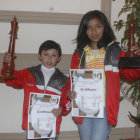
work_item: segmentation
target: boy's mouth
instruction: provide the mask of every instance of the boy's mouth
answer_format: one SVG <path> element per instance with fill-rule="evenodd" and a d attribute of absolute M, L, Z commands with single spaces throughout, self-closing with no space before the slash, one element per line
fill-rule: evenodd
<path fill-rule="evenodd" d="M 47 65 L 51 65 L 52 63 L 51 62 L 47 62 Z"/>

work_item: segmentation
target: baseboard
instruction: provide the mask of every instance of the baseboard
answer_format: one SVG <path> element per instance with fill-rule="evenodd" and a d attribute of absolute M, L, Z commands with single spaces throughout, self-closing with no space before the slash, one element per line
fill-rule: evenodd
<path fill-rule="evenodd" d="M 113 128 L 110 134 L 109 140 L 119 140 L 127 138 L 133 138 L 135 134 L 135 128 L 133 127 L 129 127 L 131 128 Z M 24 140 L 26 139 L 26 135 L 23 133 L 0 133 L 0 140 Z M 80 140 L 79 135 L 77 131 L 64 131 L 60 133 L 59 140 Z M 140 135 L 140 130 L 139 133 Z"/>
<path fill-rule="evenodd" d="M 0 133 L 0 140 L 26 140 L 26 135 L 23 133 Z"/>
<path fill-rule="evenodd" d="M 135 127 L 131 127 L 127 128 L 113 128 L 111 131 L 110 135 L 109 140 L 118 140 L 130 138 L 134 138 L 135 134 Z M 139 133 L 140 135 L 140 131 L 139 129 Z"/>

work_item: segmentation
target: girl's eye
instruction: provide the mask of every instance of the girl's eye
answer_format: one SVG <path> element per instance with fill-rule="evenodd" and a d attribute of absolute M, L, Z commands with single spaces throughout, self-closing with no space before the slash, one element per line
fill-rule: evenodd
<path fill-rule="evenodd" d="M 88 30 L 93 28 L 90 26 L 87 27 Z"/>
<path fill-rule="evenodd" d="M 98 28 L 102 27 L 100 25 L 96 25 L 97 29 Z"/>

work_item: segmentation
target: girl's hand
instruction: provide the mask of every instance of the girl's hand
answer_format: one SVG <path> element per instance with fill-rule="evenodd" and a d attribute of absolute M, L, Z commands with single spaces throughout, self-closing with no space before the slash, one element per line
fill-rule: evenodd
<path fill-rule="evenodd" d="M 140 47 L 137 46 L 133 46 L 131 49 L 132 52 L 133 50 L 135 55 L 136 54 L 140 56 Z"/>
<path fill-rule="evenodd" d="M 62 113 L 62 109 L 59 105 L 59 108 L 55 108 L 51 111 L 55 117 L 57 117 L 61 115 Z"/>
<path fill-rule="evenodd" d="M 3 62 L 9 63 L 11 60 L 11 55 L 7 52 L 6 51 L 3 58 Z"/>
<path fill-rule="evenodd" d="M 78 94 L 74 91 L 70 91 L 70 89 L 67 93 L 68 98 L 71 100 L 75 99 L 77 95 Z"/>

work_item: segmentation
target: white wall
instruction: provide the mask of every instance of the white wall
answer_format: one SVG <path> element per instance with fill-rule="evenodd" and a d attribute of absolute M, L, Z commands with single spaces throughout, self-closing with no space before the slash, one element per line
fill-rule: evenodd
<path fill-rule="evenodd" d="M 117 0 L 113 2 L 112 1 L 112 6 L 111 19 L 112 27 L 114 23 L 114 21 L 119 21 L 117 20 L 121 19 L 125 20 L 126 18 L 126 14 L 122 13 L 124 14 L 121 14 L 118 18 L 118 13 L 119 13 L 121 9 L 124 4 L 125 1 L 121 1 Z M 123 37 L 123 35 L 124 29 L 122 28 L 119 32 L 114 30 L 116 29 L 113 27 L 114 31 L 115 31 L 115 35 L 116 35 L 118 41 L 120 42 L 122 37 Z"/>
<path fill-rule="evenodd" d="M 10 133 L 22 132 L 21 127 L 22 110 L 23 100 L 23 90 L 16 90 L 12 88 L 8 87 L 3 84 L 0 84 L 0 97 L 1 95 L 0 102 L 0 113 L 1 111 L 0 120 L 0 133 L 7 133 L 12 132 Z"/>
<path fill-rule="evenodd" d="M 49 12 L 67 13 L 84 13 L 90 10 L 96 9 L 100 9 L 101 5 L 101 0 L 0 0 L 0 10 L 9 10 L 26 11 L 32 11 Z"/>
<path fill-rule="evenodd" d="M 19 23 L 18 39 L 19 38 L 16 42 L 16 53 L 37 53 L 39 45 L 44 41 L 48 39 L 52 39 L 60 43 L 62 47 L 63 54 L 72 54 L 75 46 L 72 41 L 76 36 L 78 25 L 71 25 L 37 24 Z M 0 10 L 7 10 L 34 11 L 49 12 L 76 13 L 80 13 L 84 14 L 86 12 L 90 10 L 96 9 L 100 10 L 101 1 L 99 0 L 50 0 L 52 1 L 46 0 L 0 0 Z M 3 84 L 0 84 L 0 122 L 0 133 L 6 133 L 13 132 L 11 133 L 19 132 L 23 132 L 21 128 L 22 109 L 23 99 L 23 90 L 19 90 L 8 87 Z M 120 104 L 119 119 L 117 127 L 129 127 L 134 125 L 130 122 L 127 115 L 129 109 L 135 112 L 135 108 L 132 107 L 130 103 L 124 101 Z M 10 23 L 0 23 L 0 53 L 7 51 L 9 42 Z M 71 114 L 67 115 L 69 116 L 64 117 L 62 123 L 61 127 L 61 131 L 70 131 L 77 130 L 77 128 L 71 119 Z M 112 3 L 112 22 L 117 19 L 117 15 L 119 8 L 122 4 L 120 0 Z M 115 32 L 117 37 L 119 41 L 121 36 L 119 33 Z M 116 4 L 119 5 L 120 6 L 116 6 Z M 1 70 L 1 65 L 0 68 Z"/>
<path fill-rule="evenodd" d="M 78 25 L 65 25 L 47 24 L 36 24 L 20 23 L 17 35 L 18 33 L 18 38 L 16 41 L 16 45 L 15 50 L 18 53 L 38 53 L 38 49 L 41 43 L 45 41 L 50 39 L 54 40 L 60 44 L 62 48 L 63 54 L 72 54 L 74 49 L 75 49 L 75 44 L 72 44 L 72 40 L 75 39 L 77 32 Z M 0 53 L 7 51 L 10 38 L 9 31 L 10 33 L 10 23 L 0 23 L 1 38 L 0 41 L 2 45 L 1 45 L 0 49 Z M 60 34 L 61 32 L 61 36 Z"/>

